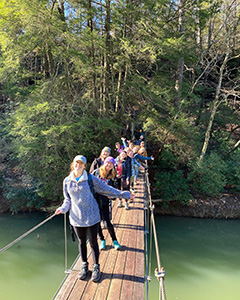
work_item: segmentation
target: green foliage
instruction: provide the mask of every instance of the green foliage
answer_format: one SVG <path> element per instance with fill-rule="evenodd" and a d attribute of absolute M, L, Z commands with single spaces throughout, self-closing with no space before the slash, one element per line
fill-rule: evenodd
<path fill-rule="evenodd" d="M 156 176 L 155 177 L 156 181 L 155 185 L 156 191 L 164 202 L 165 205 L 171 201 L 178 201 L 183 204 L 187 204 L 191 197 L 187 180 L 184 178 L 183 173 L 181 170 L 177 170 L 179 171 L 171 172 L 157 172 Z"/>
<path fill-rule="evenodd" d="M 218 109 L 214 118 L 207 150 L 201 166 L 190 166 L 191 170 L 186 183 L 189 161 L 196 161 L 202 148 L 219 80 L 219 71 L 227 50 L 226 39 L 231 32 L 231 41 L 236 41 L 239 34 L 238 18 L 239 12 L 229 8 L 228 22 L 223 23 L 225 1 L 189 1 L 184 4 L 182 19 L 184 30 L 180 32 L 180 20 L 178 3 L 166 0 L 144 1 L 139 6 L 130 1 L 112 1 L 108 11 L 112 21 L 107 25 L 107 7 L 96 1 L 1 0 L 0 5 L 0 88 L 1 146 L 2 150 L 0 163 L 12 169 L 18 164 L 19 174 L 29 174 L 29 186 L 15 183 L 16 191 L 6 184 L 5 194 L 14 210 L 36 206 L 45 198 L 44 205 L 62 199 L 62 180 L 68 173 L 72 158 L 79 153 L 86 154 L 89 164 L 105 145 L 112 147 L 120 137 L 122 128 L 127 128 L 129 137 L 134 126 L 141 126 L 149 133 L 148 138 L 158 159 L 161 171 L 157 183 L 166 182 L 167 190 L 162 186 L 158 188 L 167 200 L 178 199 L 183 202 L 189 198 L 189 183 L 191 193 L 198 196 L 212 196 L 222 190 L 225 184 L 235 190 L 239 189 L 238 151 L 230 152 L 239 138 L 238 131 L 230 132 L 239 122 L 237 90 L 239 83 L 239 61 L 236 56 L 239 52 L 237 43 L 231 45 L 232 52 L 223 76 Z M 182 81 L 177 92 L 177 79 L 182 76 Z"/>
<path fill-rule="evenodd" d="M 226 167 L 224 171 L 224 175 L 226 179 L 226 186 L 232 191 L 239 192 L 240 190 L 240 150 L 239 150 L 235 152 L 226 160 L 225 161 Z"/>
<path fill-rule="evenodd" d="M 57 85 L 54 90 L 40 87 L 35 89 L 24 102 L 15 110 L 15 114 L 9 117 L 9 133 L 12 138 L 12 144 L 14 148 L 14 152 L 17 156 L 22 169 L 33 178 L 37 178 L 42 183 L 36 190 L 37 194 L 41 197 L 57 201 L 62 196 L 62 181 L 69 171 L 70 164 L 75 156 L 80 153 L 85 155 L 92 160 L 93 153 L 98 156 L 101 148 L 112 143 L 116 134 L 119 130 L 119 126 L 113 118 L 102 118 L 99 116 L 94 116 L 91 111 L 86 111 L 81 100 L 77 103 L 69 103 L 64 100 L 67 95 L 60 95 L 57 90 Z"/>
<path fill-rule="evenodd" d="M 223 189 L 226 183 L 226 179 L 224 175 L 224 171 L 226 168 L 226 164 L 220 156 L 214 153 L 209 154 L 211 155 L 206 156 L 199 166 L 199 164 L 195 164 L 191 167 L 191 171 L 188 175 L 188 182 L 190 186 L 190 190 L 193 195 L 197 197 L 211 197 L 215 196 L 221 192 L 223 192 Z"/>
<path fill-rule="evenodd" d="M 39 197 L 37 191 L 37 185 L 33 182 L 29 182 L 27 185 L 15 180 L 7 181 L 2 180 L 1 184 L 2 188 L 2 195 L 6 200 L 8 204 L 9 210 L 13 213 L 15 213 L 19 211 L 28 210 L 33 210 L 38 209 L 43 207 L 46 203 L 43 198 Z"/>

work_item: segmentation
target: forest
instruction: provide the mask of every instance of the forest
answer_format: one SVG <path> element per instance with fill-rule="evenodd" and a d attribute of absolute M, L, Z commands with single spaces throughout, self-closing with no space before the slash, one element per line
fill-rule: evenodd
<path fill-rule="evenodd" d="M 62 182 L 69 172 L 69 166 L 75 154 L 84 154 L 90 163 L 106 145 L 114 149 L 115 142 L 120 141 L 122 136 L 134 141 L 140 128 L 145 131 L 148 154 L 155 157 L 154 162 L 148 163 L 153 197 L 160 198 L 169 206 L 173 200 L 186 205 L 191 199 L 201 198 L 210 199 L 221 193 L 240 194 L 240 3 L 235 0 L 144 0 L 0 0 L 0 201 L 1 211 L 15 212 L 53 206 L 62 201 Z"/>

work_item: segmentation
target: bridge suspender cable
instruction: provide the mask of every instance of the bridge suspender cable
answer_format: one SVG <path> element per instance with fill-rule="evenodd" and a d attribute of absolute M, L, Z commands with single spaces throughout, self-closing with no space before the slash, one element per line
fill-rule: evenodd
<path fill-rule="evenodd" d="M 150 218 L 150 253 L 149 268 L 148 266 L 149 273 L 146 280 L 150 280 L 151 276 L 150 277 L 151 267 L 151 262 L 152 242 L 152 233 L 154 237 L 154 239 L 158 268 L 155 269 L 155 275 L 159 282 L 159 300 L 166 300 L 166 296 L 164 283 L 165 271 L 163 267 L 161 267 L 160 254 L 158 244 L 157 234 L 154 215 L 154 206 L 152 202 L 151 196 L 149 179 L 148 174 L 149 173 L 145 172 L 145 182 L 147 191 L 146 195 L 147 194 L 146 200 L 150 210 L 151 215 Z M 146 214 L 146 209 L 145 212 Z"/>
<path fill-rule="evenodd" d="M 37 225 L 35 226 L 31 229 L 16 239 L 0 250 L 0 254 L 1 253 L 8 249 L 15 244 L 31 233 L 44 224 L 54 217 L 56 215 L 54 212 L 54 214 L 43 221 Z"/>

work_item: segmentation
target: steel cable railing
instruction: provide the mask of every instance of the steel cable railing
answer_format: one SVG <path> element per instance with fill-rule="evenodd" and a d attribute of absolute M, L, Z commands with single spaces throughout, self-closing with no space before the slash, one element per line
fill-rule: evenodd
<path fill-rule="evenodd" d="M 156 227 L 154 213 L 154 209 L 155 207 L 152 202 L 148 172 L 146 170 L 145 175 L 145 191 L 146 189 L 145 198 L 145 207 L 146 207 L 145 211 L 145 215 L 149 214 L 150 212 L 150 217 L 145 216 L 145 220 L 148 223 L 144 225 L 146 229 L 146 226 L 150 226 L 150 230 L 146 231 L 145 229 L 145 239 L 147 239 L 147 234 L 149 233 L 150 237 L 149 235 L 150 241 L 149 240 L 150 247 L 149 245 L 150 251 L 149 249 L 150 255 L 149 264 L 146 268 L 147 280 L 147 296 L 148 294 L 149 288 L 148 283 L 151 279 L 151 272 L 152 246 L 152 241 L 154 236 L 154 241 L 156 253 L 157 263 L 157 267 L 154 274 L 157 279 L 159 282 L 159 300 L 166 300 L 166 296 L 164 283 L 165 271 L 163 267 L 161 266 L 160 253 L 159 249 L 158 242 Z M 146 241 L 146 252 L 147 256 L 146 259 L 146 263 L 147 265 L 148 256 L 148 252 L 147 247 L 148 243 Z"/>
<path fill-rule="evenodd" d="M 57 215 L 55 213 L 43 221 L 26 232 L 22 235 L 20 236 L 16 239 L 1 249 L 0 252 L 1 253 L 8 249 L 15 244 L 31 233 L 44 224 L 50 220 L 55 216 Z"/>

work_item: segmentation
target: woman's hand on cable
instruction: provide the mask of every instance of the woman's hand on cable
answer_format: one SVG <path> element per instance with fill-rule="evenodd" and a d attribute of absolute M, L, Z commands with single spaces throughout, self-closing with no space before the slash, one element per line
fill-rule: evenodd
<path fill-rule="evenodd" d="M 135 194 L 131 193 L 130 194 L 130 200 L 134 198 L 135 198 Z"/>
<path fill-rule="evenodd" d="M 151 160 L 154 160 L 154 158 L 155 157 L 151 156 Z"/>
<path fill-rule="evenodd" d="M 61 214 L 63 213 L 61 209 L 59 208 L 57 208 L 55 212 L 56 215 Z"/>

